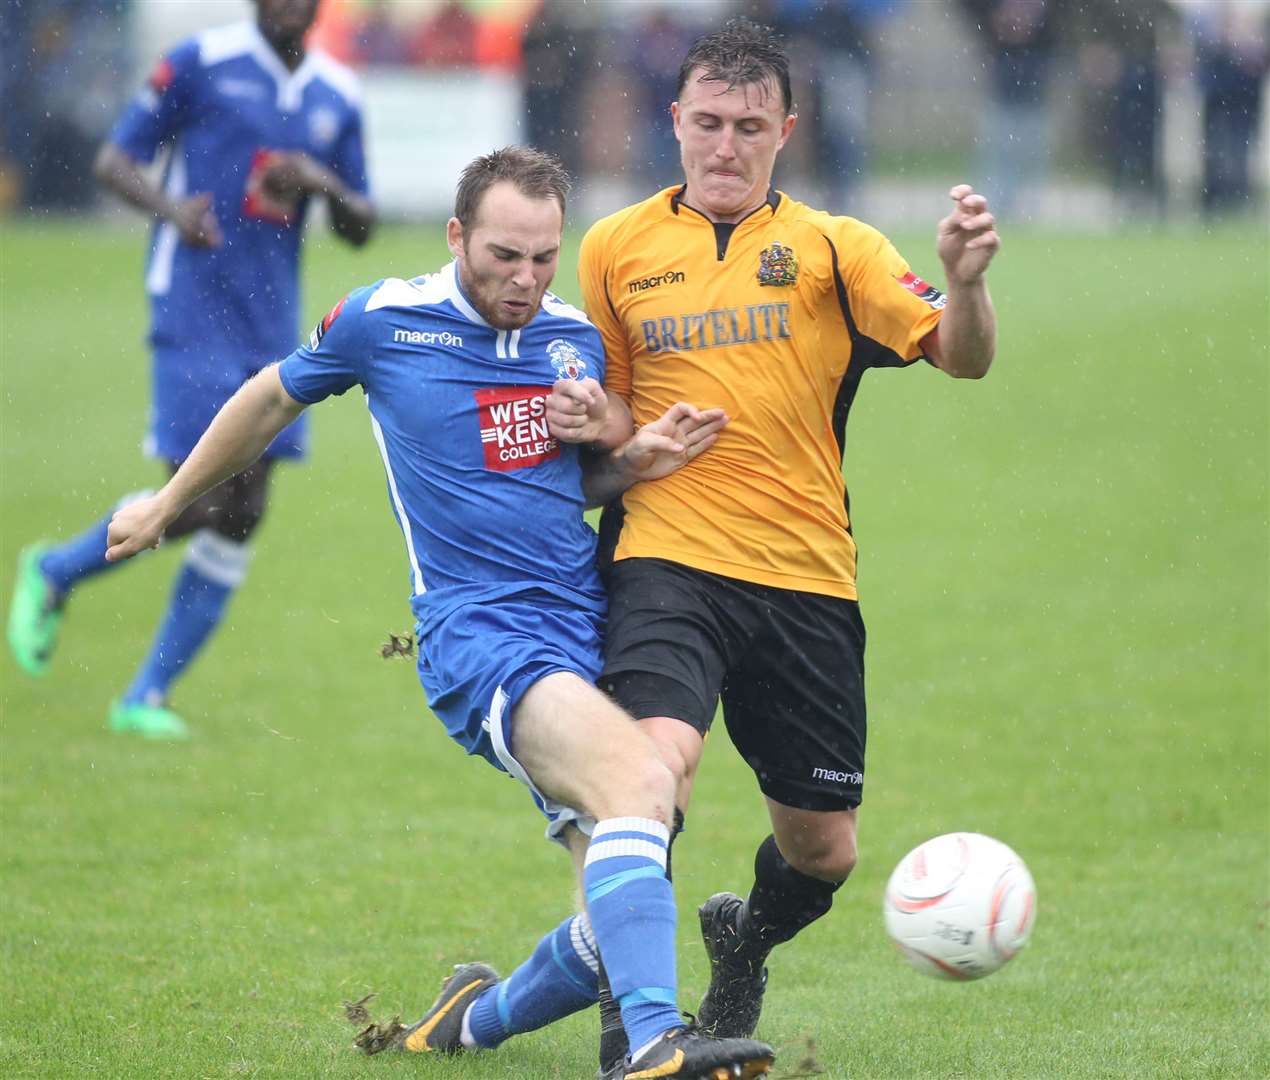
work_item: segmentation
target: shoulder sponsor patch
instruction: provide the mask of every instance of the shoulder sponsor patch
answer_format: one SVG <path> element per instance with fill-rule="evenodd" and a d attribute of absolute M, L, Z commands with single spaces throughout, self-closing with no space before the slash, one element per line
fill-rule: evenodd
<path fill-rule="evenodd" d="M 535 465 L 560 455 L 559 443 L 550 435 L 546 418 L 546 401 L 550 390 L 546 387 L 509 386 L 474 390 L 474 396 L 478 407 L 480 435 L 484 450 L 486 469 L 494 471 L 510 471 Z"/>
<path fill-rule="evenodd" d="M 316 350 L 325 334 L 340 314 L 348 298 L 347 293 L 323 318 L 317 325 L 310 335 L 309 346 L 310 350 Z"/>
<path fill-rule="evenodd" d="M 942 310 L 946 305 L 948 298 L 936 288 L 910 271 L 895 280 L 900 286 L 913 294 L 936 310 Z"/>

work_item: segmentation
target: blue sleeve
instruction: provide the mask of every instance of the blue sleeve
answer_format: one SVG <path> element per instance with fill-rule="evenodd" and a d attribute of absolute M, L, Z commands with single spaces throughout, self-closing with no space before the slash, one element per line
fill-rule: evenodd
<path fill-rule="evenodd" d="M 364 195 L 369 194 L 369 186 L 365 162 L 362 115 L 360 109 L 353 107 L 349 112 L 334 148 L 331 167 L 349 187 Z"/>
<path fill-rule="evenodd" d="M 279 364 L 279 375 L 285 389 L 292 398 L 306 405 L 318 402 L 329 396 L 342 394 L 355 385 L 366 383 L 365 361 L 369 353 L 373 317 L 365 313 L 365 303 L 375 287 L 357 289 L 338 302 L 314 328 L 307 345 L 299 347 Z"/>
<path fill-rule="evenodd" d="M 160 60 L 144 86 L 137 92 L 123 111 L 110 136 L 110 140 L 135 161 L 152 162 L 160 146 L 169 141 L 188 124 L 192 110 L 200 68 L 198 43 L 192 40 L 182 44 Z"/>
<path fill-rule="evenodd" d="M 606 366 L 606 355 L 602 337 L 597 328 L 588 325 L 586 343 L 588 347 L 588 356 L 592 355 L 596 358 L 595 363 L 598 370 L 593 374 L 596 379 L 602 386 L 605 380 Z"/>

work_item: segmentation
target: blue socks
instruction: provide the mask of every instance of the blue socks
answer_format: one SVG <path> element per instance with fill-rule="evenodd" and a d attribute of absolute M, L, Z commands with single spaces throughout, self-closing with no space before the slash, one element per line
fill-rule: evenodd
<path fill-rule="evenodd" d="M 105 561 L 109 515 L 76 537 L 49 550 L 39 562 L 39 568 L 58 594 L 65 595 L 80 581 L 123 564 L 114 564 Z"/>
<path fill-rule="evenodd" d="M 671 884 L 665 875 L 670 831 L 656 820 L 629 817 L 603 820 L 596 825 L 585 860 L 584 881 L 588 911 L 628 1038 L 633 1057 L 666 1031 L 684 1026 L 676 1000 L 676 913 Z"/>
<path fill-rule="evenodd" d="M 250 558 L 249 544 L 230 540 L 211 530 L 205 529 L 194 534 L 187 549 L 184 562 L 175 582 L 167 611 L 148 655 L 122 699 L 125 704 L 141 703 L 159 705 L 165 700 L 169 685 L 196 656 L 207 639 L 220 622 L 229 599 L 244 579 Z"/>
<path fill-rule="evenodd" d="M 151 491 L 140 491 L 124 496 L 112 509 L 111 513 L 71 540 L 50 549 L 40 561 L 39 568 L 59 594 L 66 595 L 78 582 L 124 564 L 106 562 L 107 530 L 113 512 L 140 498 L 150 495 Z"/>
<path fill-rule="evenodd" d="M 471 1006 L 465 1022 L 465 1035 L 470 1034 L 472 1047 L 494 1048 L 513 1035 L 531 1031 L 595 1004 L 598 996 L 598 956 L 588 917 L 582 914 L 571 917 L 542 939 L 532 955 L 507 978 L 484 991 Z"/>

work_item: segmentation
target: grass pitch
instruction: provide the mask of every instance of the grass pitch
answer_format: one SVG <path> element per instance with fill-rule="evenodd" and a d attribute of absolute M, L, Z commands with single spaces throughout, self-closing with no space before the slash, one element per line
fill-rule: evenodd
<path fill-rule="evenodd" d="M 957 384 L 926 368 L 870 373 L 852 412 L 847 461 L 870 643 L 871 739 L 860 867 L 830 917 L 776 954 L 761 1032 L 781 1051 L 776 1077 L 796 1074 L 810 1038 L 825 1077 L 1257 1077 L 1270 1074 L 1267 1022 L 1268 779 L 1267 251 L 1263 231 L 1082 236 L 1011 232 L 991 277 L 1002 324 L 998 366 L 984 383 Z M 565 858 L 546 843 L 523 791 L 449 743 L 426 709 L 410 662 L 380 660 L 378 645 L 409 626 L 407 568 L 360 400 L 353 395 L 315 409 L 315 450 L 307 467 L 281 469 L 249 579 L 224 629 L 173 697 L 197 733 L 188 745 L 154 745 L 108 734 L 104 716 L 147 646 L 179 554 L 168 549 L 86 586 L 73 599 L 52 676 L 37 683 L 0 659 L 1 1075 L 22 1076 L 590 1078 L 595 1019 L 580 1016 L 486 1055 L 450 1060 L 357 1056 L 339 1004 L 376 990 L 375 1015 L 418 1016 L 451 963 L 481 958 L 509 971 L 571 905 Z M 161 473 L 138 453 L 147 399 L 140 233 L 73 224 L 5 226 L 2 252 L 2 603 L 7 606 L 17 548 L 39 536 L 67 536 Z M 968 986 L 935 983 L 906 968 L 883 937 L 880 890 L 896 859 L 922 838 L 958 828 L 998 835 L 1024 855 L 1039 885 L 1039 919 L 1031 946 L 998 976 Z M 708 977 L 692 909 L 716 889 L 745 890 L 765 818 L 751 778 L 721 733 L 711 744 L 676 862 L 683 1005 L 693 1009 Z M 362 254 L 320 241 L 308 252 L 308 322 L 356 283 L 431 269 L 445 258 L 437 229 L 387 230 Z M 919 274 L 938 280 L 931 240 L 897 237 Z M 569 264 L 557 284 L 576 298 Z"/>

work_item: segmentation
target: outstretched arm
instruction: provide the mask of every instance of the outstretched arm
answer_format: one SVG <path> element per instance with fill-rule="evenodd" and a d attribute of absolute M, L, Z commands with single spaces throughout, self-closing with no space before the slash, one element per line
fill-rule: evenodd
<path fill-rule="evenodd" d="M 126 559 L 148 548 L 157 547 L 166 528 L 191 502 L 224 480 L 244 470 L 260 456 L 279 432 L 300 415 L 305 406 L 291 397 L 284 388 L 274 364 L 245 383 L 221 409 L 186 460 L 165 486 L 152 496 L 128 504 L 114 514 L 109 525 L 106 558 L 112 562 Z"/>
<path fill-rule="evenodd" d="M 993 215 L 987 211 L 987 200 L 965 184 L 954 187 L 949 193 L 954 203 L 954 210 L 938 224 L 937 251 L 945 267 L 948 301 L 938 327 L 921 342 L 924 352 L 937 367 L 956 378 L 980 378 L 987 373 L 994 357 L 996 345 L 996 317 L 985 279 L 987 267 L 1001 246 Z"/>
<path fill-rule="evenodd" d="M 604 505 L 639 481 L 660 479 L 675 472 L 713 446 L 728 419 L 721 408 L 699 410 L 694 406 L 682 402 L 674 405 L 657 420 L 641 428 L 619 448 L 607 454 L 595 454 L 584 460 L 583 489 L 588 507 Z"/>

